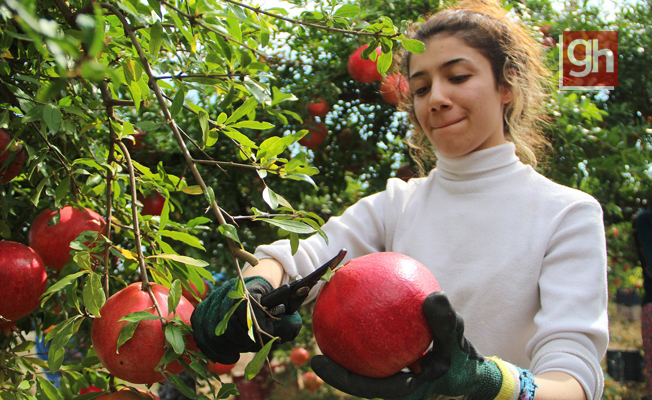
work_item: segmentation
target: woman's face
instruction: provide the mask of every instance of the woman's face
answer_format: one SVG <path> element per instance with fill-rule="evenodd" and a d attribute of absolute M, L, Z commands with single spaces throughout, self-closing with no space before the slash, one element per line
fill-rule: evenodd
<path fill-rule="evenodd" d="M 503 108 L 512 98 L 511 90 L 503 89 L 497 90 L 490 62 L 484 55 L 454 36 L 432 37 L 425 42 L 425 52 L 411 55 L 408 74 L 413 98 L 414 110 L 421 128 L 438 152 L 449 157 L 456 157 L 505 143 L 503 127 Z"/>

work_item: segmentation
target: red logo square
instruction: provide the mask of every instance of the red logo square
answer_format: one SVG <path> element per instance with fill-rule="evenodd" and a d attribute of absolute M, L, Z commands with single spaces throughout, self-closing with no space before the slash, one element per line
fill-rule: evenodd
<path fill-rule="evenodd" d="M 591 90 L 612 89 L 618 85 L 618 31 L 564 31 L 560 38 L 560 86 L 560 90 Z"/>

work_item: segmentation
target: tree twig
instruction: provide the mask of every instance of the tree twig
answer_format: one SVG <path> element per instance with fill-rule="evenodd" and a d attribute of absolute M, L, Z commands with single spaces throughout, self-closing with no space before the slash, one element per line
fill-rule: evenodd
<path fill-rule="evenodd" d="M 146 267 L 142 250 L 140 229 L 139 228 L 137 206 L 135 200 L 137 196 L 135 175 L 133 166 L 129 152 L 125 144 L 120 141 L 116 142 L 124 154 L 128 169 L 130 178 L 130 184 L 132 200 L 131 209 L 132 207 L 132 213 L 133 227 L 140 269 L 140 272 L 142 284 L 141 290 L 145 291 L 149 291 L 149 284 Z"/>

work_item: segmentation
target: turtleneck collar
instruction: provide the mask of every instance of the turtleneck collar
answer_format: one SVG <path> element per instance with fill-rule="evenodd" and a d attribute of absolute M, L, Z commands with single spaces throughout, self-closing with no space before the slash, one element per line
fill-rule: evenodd
<path fill-rule="evenodd" d="M 465 181 L 485 178 L 499 173 L 508 167 L 514 166 L 520 162 L 519 158 L 515 155 L 515 146 L 511 141 L 507 143 L 482 150 L 477 151 L 458 157 L 447 157 L 437 152 L 436 151 L 437 165 L 434 171 L 440 177 L 447 180 L 458 181 Z"/>

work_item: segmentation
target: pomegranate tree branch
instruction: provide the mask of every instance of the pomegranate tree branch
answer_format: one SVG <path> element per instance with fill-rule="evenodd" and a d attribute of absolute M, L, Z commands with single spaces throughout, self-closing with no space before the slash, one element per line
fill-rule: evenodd
<path fill-rule="evenodd" d="M 263 170 L 261 169 L 270 170 L 274 170 L 269 168 L 263 168 L 259 166 L 253 165 L 243 164 L 231 162 L 211 160 L 192 159 L 193 162 L 197 164 L 219 165 L 220 166 L 229 166 L 242 168 L 246 168 L 258 170 Z"/>
<path fill-rule="evenodd" d="M 136 182 L 134 169 L 129 152 L 125 144 L 120 141 L 116 141 L 124 154 L 128 169 L 130 178 L 130 185 L 132 201 L 131 207 L 132 209 L 132 216 L 135 240 L 136 242 L 136 248 L 139 262 L 142 285 L 141 290 L 145 291 L 149 291 L 149 284 L 145 262 L 143 255 L 141 241 L 141 236 L 138 221 L 137 205 L 135 200 L 137 196 L 136 189 Z"/>
<path fill-rule="evenodd" d="M 110 144 L 108 161 L 109 165 L 115 161 L 115 145 L 118 140 L 117 136 L 114 131 L 111 121 L 116 118 L 112 102 L 113 98 L 106 82 L 102 81 L 99 86 L 101 96 L 106 106 L 107 115 L 109 123 L 108 125 L 109 129 Z M 110 236 L 112 220 L 112 184 L 107 185 L 107 214 L 106 229 L 107 237 L 110 241 L 111 236 Z M 109 248 L 108 245 L 105 251 L 104 269 L 103 273 L 105 294 L 108 299 L 109 296 L 109 277 L 110 273 L 109 268 Z M 113 173 L 109 169 L 107 178 L 110 178 L 109 182 L 113 181 Z"/>
<path fill-rule="evenodd" d="M 149 79 L 148 84 L 154 93 L 162 110 L 164 117 L 172 131 L 193 176 L 204 193 L 208 192 L 208 188 L 194 163 L 177 125 L 169 110 L 166 100 L 159 86 L 146 55 L 123 13 L 111 4 L 101 3 L 101 6 L 111 11 L 122 23 L 125 33 L 130 38 L 135 49 L 139 56 L 143 68 Z M 242 249 L 232 240 L 227 238 L 227 242 L 229 249 L 233 256 L 248 262 L 252 265 L 258 265 L 258 259 L 250 253 Z M 213 199 L 210 206 L 214 213 L 220 225 L 227 224 L 216 200 Z M 238 265 L 238 274 L 242 274 Z"/>
<path fill-rule="evenodd" d="M 314 28 L 331 32 L 335 32 L 358 36 L 372 36 L 375 38 L 385 37 L 391 39 L 399 36 L 402 34 L 398 33 L 389 35 L 380 33 L 380 31 L 374 32 L 368 32 L 351 30 L 341 29 L 313 23 L 306 22 L 290 18 L 285 17 L 263 10 L 259 7 L 254 7 L 232 0 L 224 0 L 225 2 L 233 4 L 249 10 L 257 14 L 261 14 L 293 24 Z"/>
<path fill-rule="evenodd" d="M 179 74 L 177 75 L 163 75 L 155 77 L 157 80 L 170 79 L 177 79 L 181 80 L 191 78 L 203 78 L 222 79 L 227 80 L 231 78 L 238 77 L 245 77 L 249 75 L 245 74 L 207 74 L 209 75 L 201 74 Z"/>

